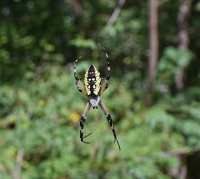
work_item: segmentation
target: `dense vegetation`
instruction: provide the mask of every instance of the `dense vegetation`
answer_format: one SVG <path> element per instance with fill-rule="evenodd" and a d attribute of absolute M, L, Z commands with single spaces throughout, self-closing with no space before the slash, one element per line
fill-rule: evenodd
<path fill-rule="evenodd" d="M 127 0 L 121 8 L 120 14 L 114 22 L 108 21 L 116 6 L 116 2 L 109 0 L 94 1 L 64 0 L 55 1 L 51 0 L 36 1 L 32 0 L 1 0 L 0 5 L 0 156 L 0 179 L 15 178 L 32 179 L 105 178 L 164 179 L 186 177 L 192 179 L 200 178 L 199 168 L 200 164 L 200 86 L 199 55 L 200 44 L 199 37 L 200 21 L 200 2 L 193 0 L 191 2 L 188 33 L 189 33 L 190 44 L 187 50 L 178 49 L 177 21 L 178 11 L 180 4 L 178 0 L 159 0 L 159 56 L 153 93 L 149 94 L 147 82 L 148 78 L 148 58 L 149 48 L 148 17 L 149 11 L 147 2 L 139 0 Z M 94 133 L 88 138 L 92 143 L 88 145 L 80 144 L 79 133 L 79 119 L 84 107 L 86 100 L 75 88 L 73 74 L 73 62 L 76 57 L 82 56 L 78 69 L 81 75 L 91 63 L 95 63 L 104 74 L 105 58 L 102 47 L 108 49 L 112 70 L 112 76 L 110 88 L 106 92 L 103 98 L 112 113 L 122 149 L 120 152 L 113 142 L 113 138 L 104 116 L 98 109 L 90 112 L 86 126 L 86 130 Z M 184 81 L 184 88 L 180 90 L 176 89 L 175 78 L 178 71 L 184 67 L 185 76 Z M 151 102 L 145 100 L 151 94 Z"/>

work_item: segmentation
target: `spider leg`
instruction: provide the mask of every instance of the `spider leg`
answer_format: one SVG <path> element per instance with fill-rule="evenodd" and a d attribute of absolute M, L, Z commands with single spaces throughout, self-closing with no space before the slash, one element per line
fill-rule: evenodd
<path fill-rule="evenodd" d="M 111 76 L 110 73 L 111 75 L 111 70 L 109 58 L 108 54 L 104 48 L 103 47 L 104 54 L 105 52 L 106 62 L 106 73 L 104 78 L 103 76 L 101 83 L 101 87 L 100 94 L 101 94 L 107 89 L 109 85 L 109 81 Z"/>
<path fill-rule="evenodd" d="M 93 133 L 90 133 L 86 135 L 85 136 L 83 131 L 84 127 L 84 124 L 86 120 L 86 116 L 91 106 L 90 107 L 89 101 L 86 105 L 86 106 L 80 120 L 80 138 L 81 142 L 88 144 L 90 143 L 84 140 L 84 139 L 91 135 Z"/>
<path fill-rule="evenodd" d="M 114 142 L 118 142 L 117 143 L 119 150 L 121 149 L 117 136 L 115 130 L 112 118 L 107 109 L 102 101 L 100 101 L 99 105 L 101 109 L 106 116 L 108 123 L 112 131 L 114 139 Z"/>
<path fill-rule="evenodd" d="M 106 89 L 107 89 L 109 84 L 108 82 L 109 81 L 103 78 L 102 80 L 101 78 L 100 91 L 100 95 L 102 95 Z"/>
<path fill-rule="evenodd" d="M 84 90 L 84 86 L 79 77 L 77 73 L 77 66 L 79 58 L 77 58 L 74 62 L 74 73 L 75 83 L 77 88 L 79 92 L 83 92 Z"/>
<path fill-rule="evenodd" d="M 108 80 L 109 82 L 110 76 L 110 71 L 111 71 L 109 58 L 108 54 L 104 48 L 104 51 L 106 59 L 106 80 Z"/>

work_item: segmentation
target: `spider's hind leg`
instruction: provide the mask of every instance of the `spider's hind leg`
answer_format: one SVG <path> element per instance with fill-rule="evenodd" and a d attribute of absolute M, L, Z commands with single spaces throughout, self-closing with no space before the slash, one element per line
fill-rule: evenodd
<path fill-rule="evenodd" d="M 90 104 L 88 103 L 87 103 L 84 111 L 81 117 L 80 122 L 80 138 L 81 142 L 89 144 L 87 143 L 90 143 L 84 140 L 84 139 L 91 135 L 91 133 L 90 133 L 86 135 L 85 136 L 83 131 L 84 129 L 84 124 L 86 120 L 86 115 L 88 112 L 90 108 Z"/>
<path fill-rule="evenodd" d="M 109 113 L 102 101 L 100 101 L 99 105 L 102 110 L 106 116 L 106 118 L 111 129 L 113 134 L 114 140 L 115 143 L 116 141 L 120 151 L 121 148 L 118 140 L 116 133 L 113 122 L 111 115 L 110 113 L 109 115 Z"/>
<path fill-rule="evenodd" d="M 119 141 L 118 141 L 116 133 L 114 127 L 112 118 L 110 114 L 109 115 L 108 113 L 106 117 L 110 127 L 111 127 L 114 138 L 114 143 L 116 141 L 119 148 L 120 149 L 121 149 L 120 146 Z"/>
<path fill-rule="evenodd" d="M 84 123 L 86 120 L 87 119 L 82 116 L 81 117 L 80 122 L 80 129 L 81 127 L 80 132 L 80 138 L 81 142 L 89 144 L 87 143 L 90 143 L 84 140 L 84 139 L 88 137 L 88 136 L 92 134 L 90 133 L 86 135 L 85 136 L 83 131 L 84 127 Z"/>

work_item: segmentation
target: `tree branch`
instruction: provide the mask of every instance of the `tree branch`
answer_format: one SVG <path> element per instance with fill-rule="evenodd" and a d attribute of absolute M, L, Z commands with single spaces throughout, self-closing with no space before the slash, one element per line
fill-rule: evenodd
<path fill-rule="evenodd" d="M 118 3 L 112 14 L 109 19 L 107 25 L 111 25 L 116 22 L 116 21 L 120 14 L 121 10 L 123 7 L 126 1 L 127 0 L 118 0 Z"/>

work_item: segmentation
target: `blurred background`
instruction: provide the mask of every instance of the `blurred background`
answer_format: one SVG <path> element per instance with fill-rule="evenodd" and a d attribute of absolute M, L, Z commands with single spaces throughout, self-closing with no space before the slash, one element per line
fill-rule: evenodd
<path fill-rule="evenodd" d="M 0 179 L 112 179 L 124 178 L 129 179 L 200 179 L 200 59 L 200 2 L 196 0 L 150 0 L 146 1 L 136 0 L 89 0 L 85 1 L 77 0 L 1 0 L 0 5 Z M 86 145 L 81 143 L 79 137 L 79 120 L 87 99 L 76 90 L 73 75 L 73 62 L 75 58 L 82 56 L 78 67 L 78 71 L 81 77 L 90 64 L 95 64 L 105 75 L 105 55 L 102 51 L 103 46 L 108 51 L 112 72 L 110 88 L 103 94 L 103 99 L 112 114 L 122 150 L 120 152 L 113 142 L 113 137 L 104 115 L 98 110 L 90 111 L 85 127 L 86 131 L 94 133 L 88 139 L 92 144 Z"/>

